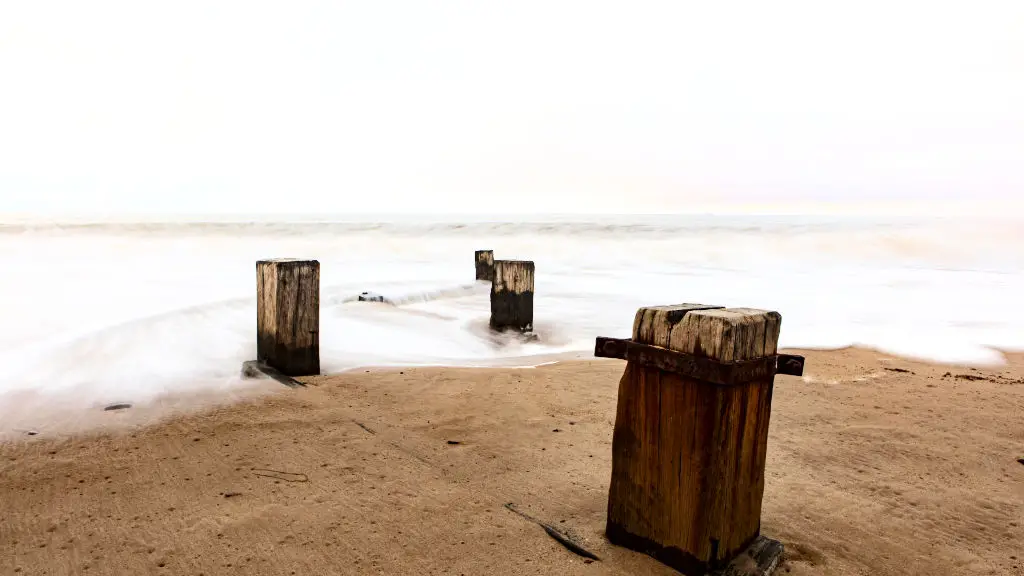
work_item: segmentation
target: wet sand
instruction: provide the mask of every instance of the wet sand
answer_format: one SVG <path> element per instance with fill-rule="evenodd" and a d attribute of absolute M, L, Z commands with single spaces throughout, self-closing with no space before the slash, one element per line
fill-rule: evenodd
<path fill-rule="evenodd" d="M 428 368 L 361 371 L 307 379 L 308 388 L 293 390 L 268 382 L 254 386 L 234 404 L 212 403 L 194 413 L 179 403 L 170 415 L 152 407 L 96 413 L 65 436 L 54 426 L 0 444 L 0 574 L 166 574 L 170 575 L 391 574 L 676 574 L 652 559 L 610 545 L 602 538 L 617 386 L 624 362 L 587 359 L 534 368 Z M 975 369 L 914 362 L 859 348 L 809 353 L 805 378 L 777 376 L 769 441 L 762 533 L 781 540 L 788 551 L 780 575 L 1024 574 L 1024 464 L 1024 355 L 1010 355 L 1006 368 Z M 507 503 L 576 537 L 602 560 L 589 563 L 558 544 L 537 525 L 504 508 Z"/>

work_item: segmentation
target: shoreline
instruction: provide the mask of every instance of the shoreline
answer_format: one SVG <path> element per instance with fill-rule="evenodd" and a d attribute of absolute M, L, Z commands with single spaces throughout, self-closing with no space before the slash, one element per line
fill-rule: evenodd
<path fill-rule="evenodd" d="M 268 378 L 237 378 L 211 389 L 190 388 L 186 391 L 166 393 L 137 402 L 128 398 L 122 399 L 130 408 L 112 413 L 103 411 L 104 406 L 115 402 L 78 404 L 62 399 L 56 394 L 21 390 L 0 395 L 0 420 L 9 423 L 0 428 L 0 443 L 29 439 L 57 438 L 101 434 L 129 427 L 158 425 L 166 419 L 207 412 L 287 391 L 287 387 Z M 589 362 L 622 362 L 614 359 L 595 358 L 592 352 L 572 351 L 551 354 L 523 355 L 474 364 L 385 364 L 358 366 L 316 376 L 296 378 L 301 382 L 324 378 L 342 378 L 357 374 L 391 375 L 413 370 L 475 371 L 535 370 L 546 367 Z M 860 346 L 845 346 L 837 348 L 788 347 L 779 349 L 780 353 L 798 354 L 810 357 L 836 355 L 847 353 L 876 355 L 882 363 L 906 362 L 945 370 L 956 376 L 970 377 L 970 373 L 979 371 L 1002 372 L 1024 365 L 1024 352 L 991 348 L 1004 359 L 999 365 L 990 364 L 935 361 L 891 354 L 877 349 Z M 802 379 L 807 383 L 819 382 L 814 365 L 810 362 Z M 38 417 L 26 413 L 35 410 Z M 953 374 L 957 370 L 966 374 Z"/>

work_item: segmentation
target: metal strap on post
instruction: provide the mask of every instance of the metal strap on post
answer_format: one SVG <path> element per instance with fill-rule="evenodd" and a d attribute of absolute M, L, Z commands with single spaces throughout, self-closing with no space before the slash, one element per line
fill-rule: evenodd
<path fill-rule="evenodd" d="M 628 339 L 596 337 L 595 357 L 622 359 L 700 380 L 721 385 L 730 385 L 739 384 L 780 374 L 798 376 L 803 376 L 804 357 L 799 355 L 777 354 L 753 360 L 729 363 L 697 356 L 638 342 Z"/>

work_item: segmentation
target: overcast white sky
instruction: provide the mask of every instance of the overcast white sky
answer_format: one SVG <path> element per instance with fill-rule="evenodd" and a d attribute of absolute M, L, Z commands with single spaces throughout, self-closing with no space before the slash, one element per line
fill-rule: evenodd
<path fill-rule="evenodd" d="M 203 1 L 9 0 L 0 3 L 0 213 L 477 212 L 681 212 L 708 204 L 738 207 L 831 202 L 998 202 L 1024 197 L 1024 1 L 583 2 L 535 1 Z"/>

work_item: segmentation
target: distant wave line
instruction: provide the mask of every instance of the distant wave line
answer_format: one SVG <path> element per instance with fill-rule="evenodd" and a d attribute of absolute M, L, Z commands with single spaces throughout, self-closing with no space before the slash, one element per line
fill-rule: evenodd
<path fill-rule="evenodd" d="M 339 235 L 377 233 L 405 237 L 416 237 L 424 234 L 509 236 L 522 234 L 606 236 L 610 234 L 627 234 L 631 236 L 684 235 L 724 233 L 750 234 L 763 233 L 798 233 L 864 230 L 882 230 L 899 224 L 880 221 L 819 220 L 812 222 L 770 218 L 754 221 L 741 218 L 721 217 L 686 219 L 672 222 L 648 223 L 623 222 L 612 223 L 577 221 L 555 222 L 398 223 L 311 222 L 307 223 L 235 222 L 91 223 L 14 223 L 0 224 L 0 234 L 12 235 L 29 234 L 58 235 L 77 234 L 100 235 L 197 236 L 256 236 L 305 237 L 312 235 Z"/>

